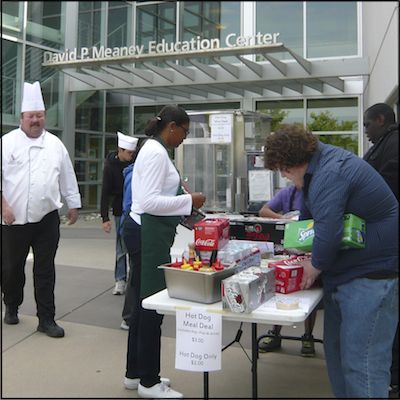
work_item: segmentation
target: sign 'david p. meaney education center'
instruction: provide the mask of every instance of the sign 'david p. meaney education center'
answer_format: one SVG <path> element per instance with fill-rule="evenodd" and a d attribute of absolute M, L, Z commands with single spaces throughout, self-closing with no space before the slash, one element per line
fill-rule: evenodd
<path fill-rule="evenodd" d="M 149 101 L 156 102 L 191 100 L 211 100 L 264 97 L 271 93 L 275 96 L 283 95 L 287 89 L 299 94 L 340 95 L 359 92 L 361 81 L 350 78 L 368 75 L 368 59 L 361 57 L 350 57 L 319 60 L 306 59 L 285 46 L 279 33 L 258 33 L 254 35 L 242 36 L 230 32 L 222 43 L 218 38 L 204 39 L 199 36 L 187 41 L 167 42 L 163 39 L 159 42 L 149 41 L 146 46 L 142 44 L 120 47 L 86 47 L 67 49 L 63 52 L 44 52 L 43 66 L 58 68 L 70 78 L 67 90 L 73 92 L 92 90 L 110 90 L 135 96 L 136 104 L 144 104 Z M 287 53 L 287 60 L 282 61 L 273 55 Z"/>

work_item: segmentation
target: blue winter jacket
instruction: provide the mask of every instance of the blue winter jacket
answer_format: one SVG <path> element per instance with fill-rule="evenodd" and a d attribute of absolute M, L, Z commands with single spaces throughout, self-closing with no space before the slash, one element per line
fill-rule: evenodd
<path fill-rule="evenodd" d="M 122 213 L 120 223 L 120 234 L 122 234 L 123 226 L 125 220 L 128 216 L 130 211 L 132 200 L 132 194 L 131 183 L 134 165 L 135 164 L 130 164 L 125 168 L 123 170 L 124 183 L 123 190 L 122 209 Z"/>
<path fill-rule="evenodd" d="M 352 153 L 343 149 L 330 145 L 319 143 L 319 148 L 310 161 L 305 175 L 303 188 L 305 204 L 314 220 L 314 237 L 312 251 L 312 265 L 321 271 L 325 290 L 330 290 L 355 278 L 364 277 L 372 274 L 393 273 L 398 272 L 399 220 L 399 203 L 390 188 L 380 174 L 368 163 Z M 343 217 L 344 213 L 353 213 L 366 221 L 366 244 L 364 249 L 353 249 L 341 250 L 340 245 L 343 229 Z"/>

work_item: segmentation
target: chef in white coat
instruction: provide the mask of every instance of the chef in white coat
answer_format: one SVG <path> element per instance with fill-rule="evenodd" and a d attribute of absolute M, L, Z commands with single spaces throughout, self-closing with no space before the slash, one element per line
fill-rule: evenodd
<path fill-rule="evenodd" d="M 54 261 L 60 237 L 59 228 L 60 222 L 58 210 L 62 207 L 61 196 L 65 199 L 69 209 L 67 216 L 71 225 L 78 219 L 78 210 L 81 206 L 81 199 L 74 170 L 68 153 L 61 140 L 51 133 L 45 130 L 45 109 L 39 81 L 32 84 L 25 82 L 21 110 L 20 127 L 6 134 L 1 138 L 2 158 L 1 178 L 2 188 L 2 282 L 3 300 L 6 306 L 4 320 L 5 324 L 19 324 L 18 307 L 22 304 L 25 279 L 24 266 L 31 246 L 34 257 L 33 273 L 35 297 L 39 322 L 37 330 L 51 337 L 64 337 L 64 330 L 54 321 L 55 313 L 54 291 L 55 281 L 55 266 Z"/>

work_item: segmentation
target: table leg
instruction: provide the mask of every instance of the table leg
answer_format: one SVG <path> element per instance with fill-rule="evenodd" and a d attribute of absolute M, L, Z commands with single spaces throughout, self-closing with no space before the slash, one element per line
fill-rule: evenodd
<path fill-rule="evenodd" d="M 252 341 L 251 339 L 252 345 L 252 398 L 257 400 L 258 396 L 258 386 L 257 373 L 258 351 L 257 330 L 257 323 L 252 323 Z"/>
<path fill-rule="evenodd" d="M 203 384 L 204 400 L 208 400 L 209 398 L 209 372 L 204 372 L 203 375 Z"/>

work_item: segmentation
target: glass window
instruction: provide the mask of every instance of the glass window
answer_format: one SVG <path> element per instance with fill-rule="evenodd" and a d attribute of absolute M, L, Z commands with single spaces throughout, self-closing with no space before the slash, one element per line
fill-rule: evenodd
<path fill-rule="evenodd" d="M 99 208 L 99 204 L 101 193 L 101 186 L 96 184 L 80 184 L 79 187 L 79 191 L 81 195 L 82 203 L 82 208 L 86 210 L 98 210 Z"/>
<path fill-rule="evenodd" d="M 89 155 L 88 155 L 90 159 L 98 159 L 102 157 L 102 137 L 100 136 L 89 135 Z M 99 179 L 98 175 L 96 174 L 93 179 Z"/>
<path fill-rule="evenodd" d="M 354 153 L 354 154 L 358 154 L 358 134 L 348 135 L 339 134 L 335 135 L 327 135 L 319 134 L 318 137 L 321 142 L 343 148 Z"/>
<path fill-rule="evenodd" d="M 123 2 L 109 2 L 108 19 L 107 47 L 120 47 L 127 46 L 128 43 L 127 38 L 127 30 L 128 8 L 127 4 Z"/>
<path fill-rule="evenodd" d="M 78 183 L 86 180 L 85 177 L 86 177 L 85 168 L 86 161 L 76 160 L 74 164 L 75 166 L 75 171 Z"/>
<path fill-rule="evenodd" d="M 99 160 L 103 158 L 103 154 L 102 147 L 103 137 L 99 134 L 90 134 L 77 131 L 75 137 L 75 155 L 76 159 L 95 159 Z"/>
<path fill-rule="evenodd" d="M 206 103 L 180 104 L 181 107 L 188 111 L 199 111 L 224 110 L 231 110 L 240 109 L 240 103 L 238 102 L 231 102 L 229 103 Z"/>
<path fill-rule="evenodd" d="M 166 43 L 175 42 L 176 38 L 176 2 L 164 2 L 159 4 L 139 5 L 137 6 L 136 43 L 138 45 L 144 45 L 145 52 L 149 50 L 148 41 L 155 41 L 159 44 L 164 39 Z"/>
<path fill-rule="evenodd" d="M 86 141 L 86 134 L 80 132 L 76 132 L 75 137 L 75 158 L 86 158 L 88 157 Z M 82 179 L 77 179 L 80 180 L 84 180 Z"/>
<path fill-rule="evenodd" d="M 134 136 L 144 136 L 144 130 L 146 125 L 148 121 L 156 115 L 163 108 L 163 104 L 158 106 L 141 106 L 135 107 L 134 112 Z"/>
<path fill-rule="evenodd" d="M 105 148 L 103 156 L 103 158 L 106 158 L 109 153 L 116 151 L 116 150 L 118 146 L 118 139 L 116 134 L 112 135 L 106 135 L 105 140 Z"/>
<path fill-rule="evenodd" d="M 340 98 L 338 99 L 330 99 L 308 100 L 307 103 L 307 124 L 310 129 L 314 131 L 358 131 L 358 102 L 356 98 Z"/>
<path fill-rule="evenodd" d="M 307 127 L 317 135 L 322 142 L 341 147 L 358 154 L 358 143 L 359 139 L 358 130 L 358 100 L 355 98 L 341 98 L 337 99 L 307 100 Z"/>
<path fill-rule="evenodd" d="M 268 2 L 256 2 L 256 33 L 281 33 L 278 37 L 278 42 L 280 42 L 298 54 L 303 56 L 303 2 Z M 280 59 L 290 59 L 292 58 L 289 53 L 285 52 L 283 53 L 274 53 L 273 56 Z M 258 56 L 256 60 L 262 60 L 263 56 Z"/>
<path fill-rule="evenodd" d="M 271 129 L 273 132 L 282 124 L 299 124 L 303 126 L 306 112 L 307 127 L 316 134 L 322 142 L 332 144 L 336 146 L 344 148 L 357 154 L 359 137 L 358 130 L 358 98 L 331 98 L 329 99 L 291 100 L 267 101 L 260 101 L 256 103 L 256 107 L 257 111 L 269 114 L 272 118 Z M 304 108 L 304 100 L 306 107 L 308 108 Z"/>
<path fill-rule="evenodd" d="M 129 132 L 129 97 L 128 95 L 113 93 L 106 93 L 106 132 L 113 132 L 120 131 L 126 134 Z"/>
<path fill-rule="evenodd" d="M 28 7 L 27 14 L 27 24 L 26 28 L 27 40 L 49 47 L 60 48 L 63 46 L 64 39 L 63 34 L 60 29 L 61 27 L 62 2 L 58 1 L 44 2 L 32 1 L 34 2 L 27 2 Z"/>
<path fill-rule="evenodd" d="M 339 2 L 327 2 L 307 2 L 306 8 L 307 18 L 307 57 L 311 58 L 316 57 L 345 56 L 357 54 L 357 3 L 349 1 Z"/>
<path fill-rule="evenodd" d="M 2 18 L 1 22 L 2 26 L 2 33 L 11 35 L 15 37 L 22 38 L 22 20 L 24 2 L 10 1 L 1 1 L 1 14 Z"/>
<path fill-rule="evenodd" d="M 183 40 L 189 40 L 195 37 L 199 36 L 203 39 L 220 38 L 221 47 L 226 47 L 225 41 L 226 37 L 229 33 L 240 34 L 240 2 L 227 1 L 223 2 L 184 1 L 184 7 L 181 27 L 182 31 L 181 34 Z"/>
<path fill-rule="evenodd" d="M 81 92 L 77 93 L 76 100 L 76 128 L 89 130 L 96 131 L 103 131 L 103 94 L 99 91 L 95 92 L 91 91 L 89 92 Z"/>
<path fill-rule="evenodd" d="M 100 1 L 80 1 L 79 4 L 78 29 L 78 48 L 85 47 L 100 46 L 101 40 L 101 12 L 102 10 Z"/>
<path fill-rule="evenodd" d="M 90 134 L 82 132 L 77 132 L 75 139 L 75 153 L 76 157 L 74 166 L 82 199 L 82 207 L 86 210 L 90 209 L 97 210 L 99 209 L 102 176 L 103 158 L 103 149 L 102 151 L 103 136 L 99 134 Z"/>
<path fill-rule="evenodd" d="M 59 95 L 61 89 L 60 74 L 56 69 L 50 67 L 42 66 L 43 56 L 44 50 L 30 46 L 26 46 L 25 61 L 25 81 L 32 83 L 39 80 L 41 87 L 46 110 L 46 126 L 50 127 L 57 126 L 61 126 L 62 123 L 59 111 L 60 106 L 59 101 L 60 96 Z"/>
<path fill-rule="evenodd" d="M 2 44 L 1 49 L 2 55 L 2 115 L 4 118 L 4 114 L 11 114 L 13 119 L 16 113 L 16 107 L 21 98 L 19 90 L 21 90 L 17 80 L 20 75 L 20 69 L 19 62 L 21 55 L 21 45 L 15 42 L 2 39 Z M 19 110 L 19 103 L 18 107 Z"/>
<path fill-rule="evenodd" d="M 183 4 L 183 11 L 181 19 L 181 40 L 188 41 L 199 36 L 202 39 L 219 39 L 220 43 L 220 47 L 227 47 L 226 42 L 227 35 L 233 33 L 239 36 L 240 32 L 240 2 L 234 1 L 211 2 L 205 1 L 185 1 Z M 233 57 L 223 59 L 227 61 L 239 62 Z M 208 63 L 213 62 L 208 59 L 204 59 L 203 62 Z"/>
<path fill-rule="evenodd" d="M 303 100 L 284 100 L 280 101 L 260 101 L 256 103 L 256 107 L 257 111 L 270 115 L 272 117 L 271 126 L 271 130 L 272 132 L 276 131 L 278 127 L 282 124 L 304 124 L 304 111 Z"/>
<path fill-rule="evenodd" d="M 2 121 L 1 128 L 0 137 L 4 135 L 17 128 L 18 128 L 18 126 L 17 124 L 13 125 L 9 125 L 4 122 L 4 118 Z"/>

